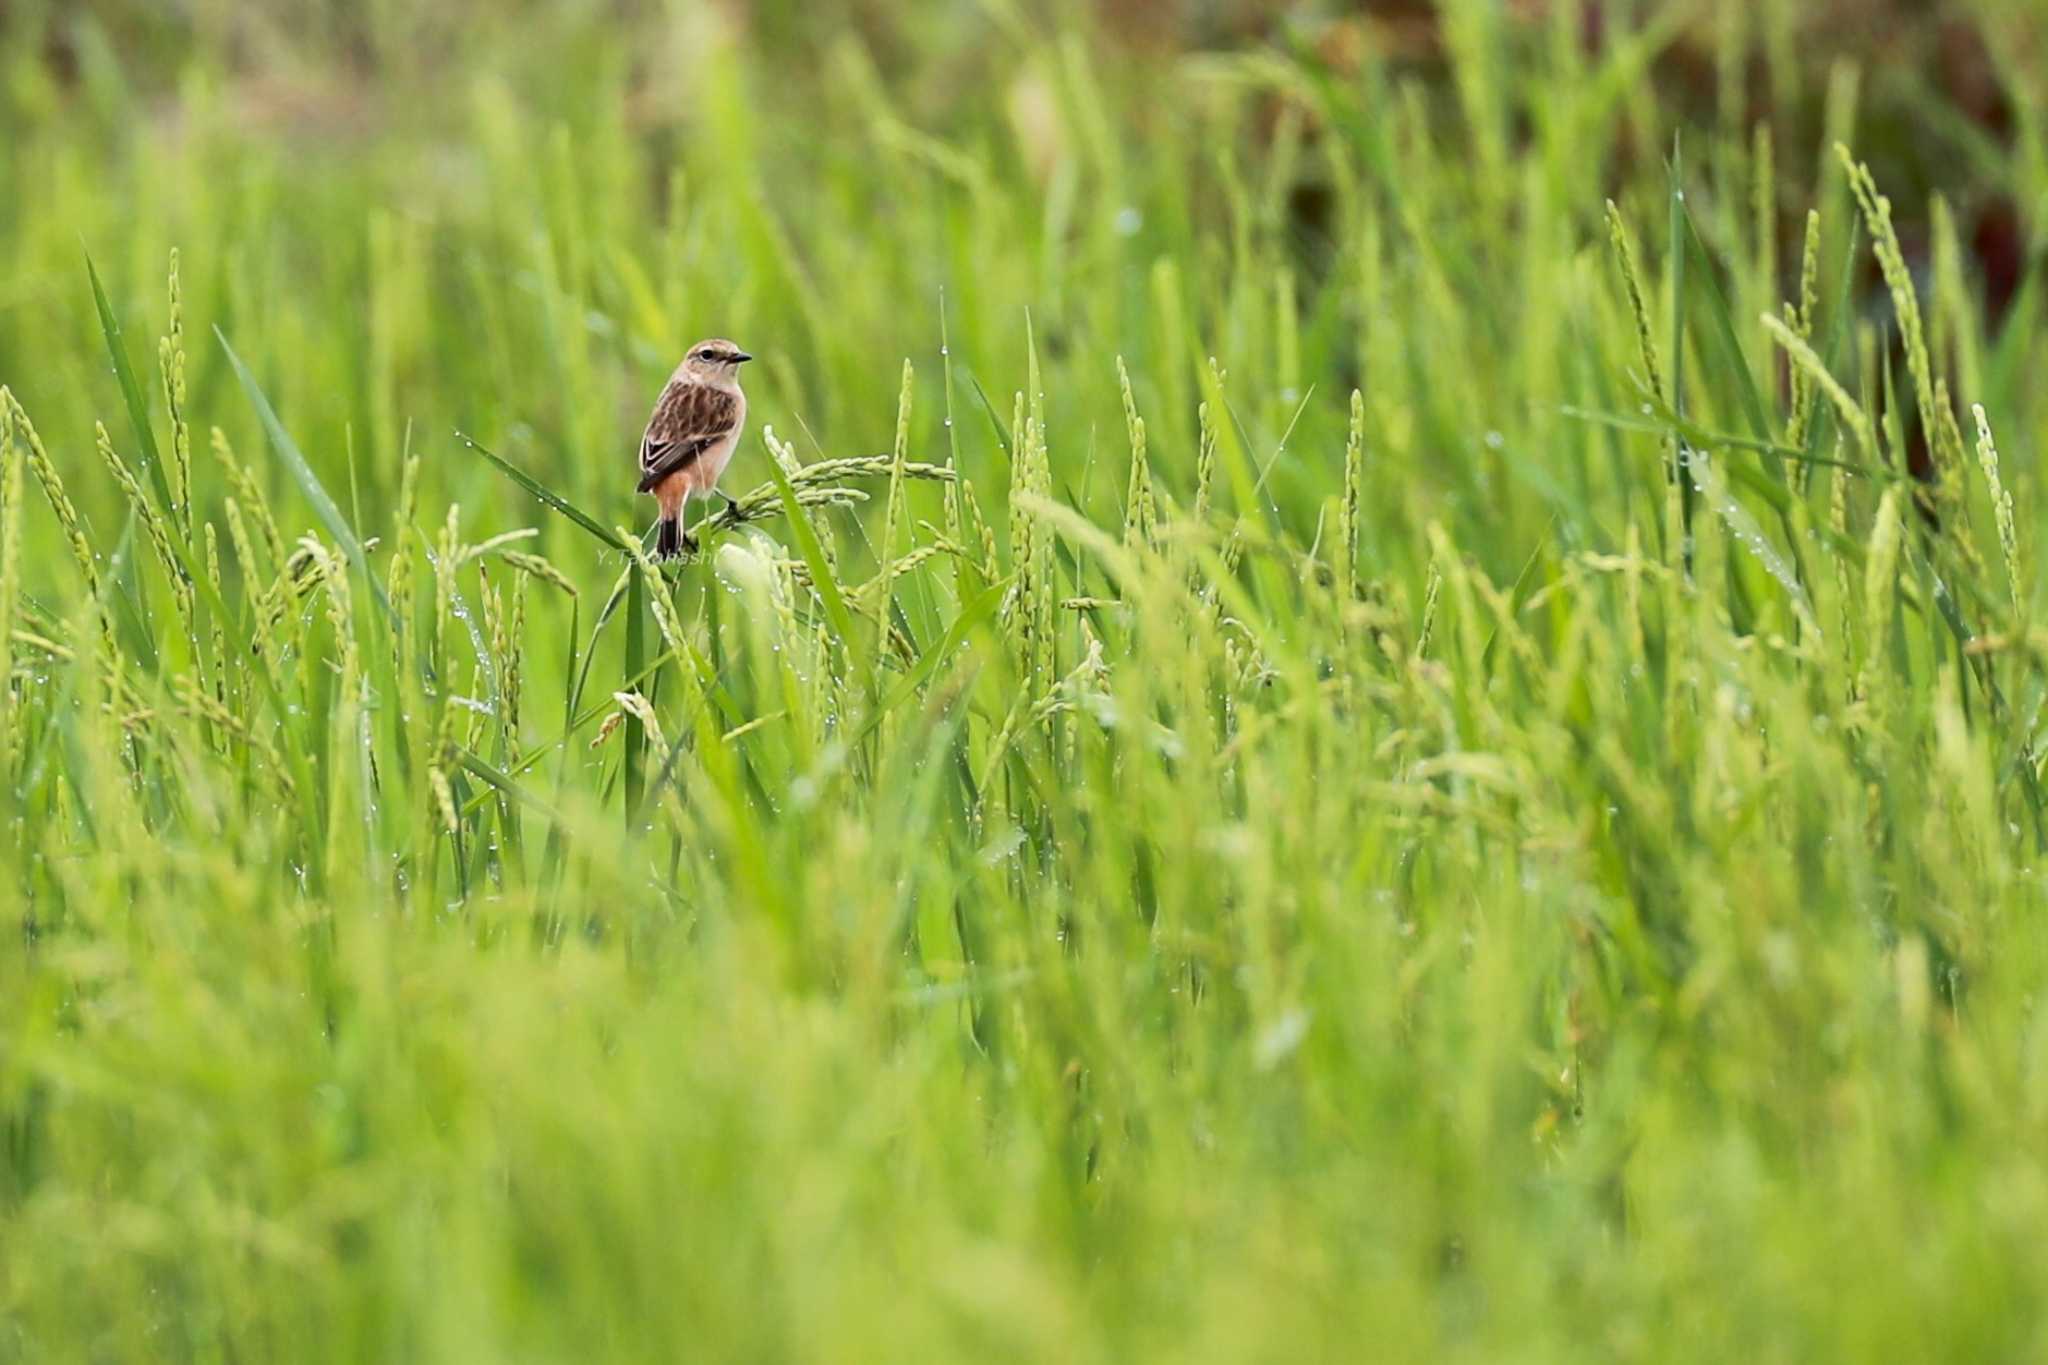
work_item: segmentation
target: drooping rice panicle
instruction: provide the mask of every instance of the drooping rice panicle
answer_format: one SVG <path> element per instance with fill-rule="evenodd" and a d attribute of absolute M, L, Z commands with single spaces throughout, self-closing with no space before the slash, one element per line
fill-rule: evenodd
<path fill-rule="evenodd" d="M 971 481 L 963 478 L 959 482 L 964 519 L 975 535 L 974 543 L 980 550 L 982 574 L 987 581 L 1000 577 L 1000 554 L 996 536 L 981 509 Z"/>
<path fill-rule="evenodd" d="M 222 429 L 216 426 L 211 430 L 211 447 L 225 471 L 247 514 L 254 519 L 270 559 L 270 572 L 280 571 L 288 558 L 285 542 L 266 495 L 252 473 L 235 455 L 228 439 Z M 249 574 L 257 571 L 253 561 L 246 567 Z"/>
<path fill-rule="evenodd" d="M 142 488 L 136 477 L 114 449 L 111 438 L 103 423 L 95 423 L 95 448 L 102 462 L 113 477 L 142 525 L 171 586 L 181 625 L 192 648 L 195 665 L 203 656 L 199 653 L 196 630 L 194 590 L 189 575 L 171 540 L 174 532 Z"/>
<path fill-rule="evenodd" d="M 23 453 L 27 469 L 33 474 L 56 516 L 73 559 L 85 583 L 88 596 L 94 601 L 103 643 L 108 650 L 114 649 L 113 626 L 105 608 L 96 560 L 80 518 L 32 422 L 9 388 L 0 384 L 0 409 L 8 415 L 14 439 Z"/>
<path fill-rule="evenodd" d="M 1605 204 L 1610 241 L 1624 286 L 1637 333 L 1638 351 L 1644 367 L 1644 377 L 1651 393 L 1661 400 L 1665 391 L 1648 312 L 1641 286 L 1629 233 L 1617 206 L 1610 200 Z"/>
<path fill-rule="evenodd" d="M 550 561 L 541 555 L 518 551 L 505 551 L 501 556 L 506 562 L 526 575 L 548 583 L 570 598 L 579 597 L 579 591 L 571 579 Z"/>
<path fill-rule="evenodd" d="M 452 835 L 460 832 L 461 822 L 454 798 L 453 789 L 446 770 L 440 762 L 429 764 L 427 771 L 428 782 L 433 801 L 433 809 L 445 831 Z"/>
<path fill-rule="evenodd" d="M 2026 621 L 2026 581 L 2022 569 L 2014 501 L 2003 480 L 1999 458 L 1988 417 L 1983 405 L 1979 404 L 1971 408 L 1978 432 L 1977 453 L 1980 468 L 1984 476 L 2002 553 L 2016 621 Z"/>
<path fill-rule="evenodd" d="M 233 494 L 223 498 L 223 517 L 228 526 L 229 542 L 234 552 L 242 596 L 245 602 L 256 598 L 260 571 L 255 550 L 239 500 Z"/>
<path fill-rule="evenodd" d="M 1846 428 L 1854 438 L 1858 453 L 1867 464 L 1874 467 L 1878 463 L 1879 454 L 1871 421 L 1861 406 L 1835 378 L 1809 344 L 1777 318 L 1768 314 L 1763 316 L 1763 325 L 1772 337 L 1787 354 L 1796 370 L 1802 371 L 1822 395 L 1828 398 Z"/>
<path fill-rule="evenodd" d="M 1891 297 L 1923 434 L 1936 458 L 1936 498 L 1944 510 L 1956 508 L 1961 497 L 1960 462 L 1945 447 L 1940 431 L 1935 381 L 1916 286 L 1893 224 L 1890 199 L 1880 193 L 1866 164 L 1856 161 L 1845 145 L 1837 143 L 1835 150 L 1872 238 L 1872 246 Z"/>

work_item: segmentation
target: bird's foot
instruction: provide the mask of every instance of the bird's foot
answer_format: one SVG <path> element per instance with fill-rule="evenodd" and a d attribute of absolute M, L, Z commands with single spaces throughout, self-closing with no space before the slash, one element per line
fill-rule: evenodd
<path fill-rule="evenodd" d="M 739 503 L 728 494 L 721 494 L 726 504 L 725 511 L 729 522 L 734 525 L 740 524 L 746 520 L 746 513 Z"/>

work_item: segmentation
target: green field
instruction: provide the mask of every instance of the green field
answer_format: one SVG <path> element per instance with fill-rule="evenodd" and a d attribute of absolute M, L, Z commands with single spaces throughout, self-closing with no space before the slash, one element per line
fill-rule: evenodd
<path fill-rule="evenodd" d="M 1307 5 L 1254 31 L 1175 28 L 1179 6 L 978 2 L 49 4 L 0 15 L 0 1361 L 637 1360 L 2038 1360 L 2048 1355 L 2048 626 L 2038 626 L 2048 433 L 2048 26 L 2034 5 L 1951 4 L 2003 120 L 1973 114 L 1938 36 L 1860 46 L 1784 5 L 1610 4 L 1597 34 L 1572 6 L 1454 0 L 1401 23 Z M 715 334 L 749 348 L 750 427 L 724 484 L 751 516 L 708 526 L 694 563 L 649 564 L 633 458 L 653 398 L 690 341 Z M 1996 203 L 2019 224 L 2017 280 L 1981 248 Z"/>

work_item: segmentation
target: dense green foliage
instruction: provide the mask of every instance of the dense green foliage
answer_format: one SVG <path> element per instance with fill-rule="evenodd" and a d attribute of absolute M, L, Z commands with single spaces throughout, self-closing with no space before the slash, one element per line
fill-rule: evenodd
<path fill-rule="evenodd" d="M 1883 202 L 1849 155 L 1863 128 L 1855 70 L 1804 70 L 1788 20 L 1720 34 L 1729 70 L 1757 46 L 1784 121 L 1667 103 L 1644 74 L 1681 28 L 1653 11 L 1588 52 L 1578 27 L 1449 2 L 1434 73 L 1302 48 L 1172 55 L 991 6 L 942 6 L 883 35 L 765 4 L 752 28 L 704 5 L 618 23 L 572 3 L 432 34 L 382 5 L 331 50 L 29 6 L 0 51 L 0 649 L 0 1359 L 1218 1358 L 2037 1359 L 2048 1347 L 2048 1104 L 2039 598 L 2044 309 L 2032 281 L 1993 326 L 1946 201 Z M 655 392 L 688 341 L 711 333 L 751 348 L 752 426 L 726 483 L 755 517 L 708 529 L 702 561 L 662 570 L 638 558 L 633 446 Z M 2039 24 L 1993 13 L 1991 47 L 2020 118 L 1995 145 L 1897 91 L 1953 156 L 1955 203 L 1993 187 L 2039 232 L 2048 186 Z M 1915 428 L 1931 432 L 1934 483 L 1901 476 Z"/>

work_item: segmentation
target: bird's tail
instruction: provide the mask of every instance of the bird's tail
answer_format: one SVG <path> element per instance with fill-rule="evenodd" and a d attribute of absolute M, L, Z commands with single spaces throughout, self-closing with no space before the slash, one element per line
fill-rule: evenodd
<path fill-rule="evenodd" d="M 657 521 L 656 558 L 665 560 L 680 557 L 683 549 L 680 519 L 663 516 Z"/>

